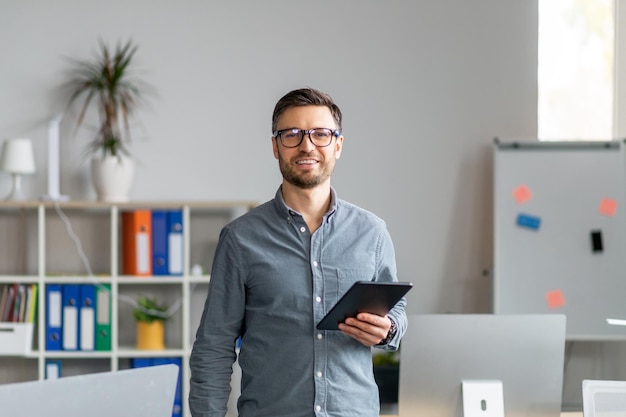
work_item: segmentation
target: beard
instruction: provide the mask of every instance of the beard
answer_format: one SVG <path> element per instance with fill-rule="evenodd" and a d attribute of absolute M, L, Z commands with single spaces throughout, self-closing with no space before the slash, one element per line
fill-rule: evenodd
<path fill-rule="evenodd" d="M 279 151 L 278 158 L 280 171 L 284 179 L 290 184 L 296 187 L 304 189 L 312 189 L 330 178 L 334 170 L 336 158 L 332 154 L 332 159 L 320 161 L 317 169 L 312 170 L 303 173 L 296 170 L 290 162 L 284 159 Z"/>

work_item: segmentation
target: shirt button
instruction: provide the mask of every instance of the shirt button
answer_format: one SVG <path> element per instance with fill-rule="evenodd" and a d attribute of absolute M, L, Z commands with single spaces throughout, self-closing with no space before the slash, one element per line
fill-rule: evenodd
<path fill-rule="evenodd" d="M 321 406 L 317 405 L 315 408 L 315 409 L 317 412 L 321 411 Z"/>
<path fill-rule="evenodd" d="M 313 265 L 317 267 L 318 265 L 317 261 L 313 261 Z"/>
<path fill-rule="evenodd" d="M 320 378 L 322 377 L 322 372 L 318 371 L 316 374 L 317 377 Z"/>
<path fill-rule="evenodd" d="M 303 234 L 306 230 L 306 229 L 303 225 L 300 229 L 300 230 Z"/>
<path fill-rule="evenodd" d="M 319 297 L 316 297 L 316 302 L 319 302 L 317 303 L 321 302 L 321 297 L 317 296 Z"/>
<path fill-rule="evenodd" d="M 322 339 L 323 337 L 324 336 L 320 333 L 318 333 L 317 336 L 318 339 Z"/>

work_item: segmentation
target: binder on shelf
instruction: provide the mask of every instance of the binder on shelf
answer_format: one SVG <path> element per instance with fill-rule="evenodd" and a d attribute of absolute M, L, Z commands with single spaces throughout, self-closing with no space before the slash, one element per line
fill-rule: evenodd
<path fill-rule="evenodd" d="M 60 361 L 48 360 L 46 360 L 45 365 L 45 379 L 58 379 L 62 377 L 61 372 L 62 366 Z"/>
<path fill-rule="evenodd" d="M 173 404 L 172 417 L 182 417 L 182 359 L 179 357 L 157 357 L 152 360 L 152 363 L 155 367 L 156 365 L 175 364 L 178 366 L 178 380 L 176 388 L 174 402 Z"/>
<path fill-rule="evenodd" d="M 25 284 L 20 284 L 18 288 L 19 288 L 18 295 L 18 303 L 16 303 L 16 309 L 14 317 L 15 322 L 25 322 L 25 316 L 27 300 L 27 288 Z"/>
<path fill-rule="evenodd" d="M 80 326 L 78 334 L 80 335 L 79 348 L 84 351 L 91 351 L 95 350 L 95 311 L 96 289 L 95 285 L 91 284 L 81 284 L 79 288 L 79 301 L 80 314 L 78 322 L 79 322 Z"/>
<path fill-rule="evenodd" d="M 154 210 L 151 212 L 152 230 L 152 272 L 154 276 L 169 275 L 168 258 L 168 212 L 165 210 Z"/>
<path fill-rule="evenodd" d="M 4 299 L 1 306 L 0 313 L 0 322 L 7 322 L 8 320 L 9 314 L 12 295 L 13 294 L 12 285 L 6 285 L 5 287 L 6 293 L 6 297 L 3 297 Z"/>
<path fill-rule="evenodd" d="M 3 315 L 2 321 L 7 322 L 13 322 L 13 316 L 15 307 L 15 303 L 18 295 L 18 284 L 16 283 L 9 286 L 9 292 L 6 306 Z"/>
<path fill-rule="evenodd" d="M 144 367 L 153 366 L 153 358 L 143 357 L 139 358 L 131 358 L 130 360 L 130 364 L 131 368 L 137 368 Z"/>
<path fill-rule="evenodd" d="M 0 297 L 0 322 L 5 321 L 4 318 L 4 313 L 6 305 L 8 301 L 9 293 L 9 286 L 7 285 L 3 285 L 2 291 L 2 295 Z"/>
<path fill-rule="evenodd" d="M 37 284 L 31 284 L 27 289 L 26 294 L 27 292 L 26 314 L 24 321 L 27 323 L 35 323 L 35 315 L 37 312 Z"/>
<path fill-rule="evenodd" d="M 95 350 L 100 351 L 111 351 L 111 288 L 110 284 L 99 284 L 96 288 L 96 302 L 95 307 L 96 311 L 95 324 Z"/>
<path fill-rule="evenodd" d="M 183 225 L 182 210 L 170 210 L 168 213 L 168 234 L 167 238 L 168 244 L 168 275 L 183 275 Z"/>
<path fill-rule="evenodd" d="M 62 328 L 62 350 L 79 350 L 79 314 L 78 309 L 80 292 L 78 284 L 64 284 L 62 287 L 62 301 L 63 305 Z"/>
<path fill-rule="evenodd" d="M 152 261 L 153 275 L 183 275 L 183 239 L 182 210 L 153 210 L 151 219 L 152 223 Z"/>
<path fill-rule="evenodd" d="M 34 325 L 29 316 L 31 305 L 35 301 L 32 296 L 33 288 L 36 292 L 36 284 L 29 284 L 13 283 L 0 286 L 0 291 L 2 294 L 0 297 L 0 356 L 4 356 L 27 355 L 31 353 L 32 349 L 33 329 Z"/>
<path fill-rule="evenodd" d="M 46 312 L 45 316 L 46 324 L 46 350 L 51 351 L 61 350 L 62 344 L 62 336 L 61 332 L 62 324 L 62 288 L 60 284 L 49 284 L 45 286 L 46 298 Z"/>
<path fill-rule="evenodd" d="M 122 212 L 122 274 L 126 275 L 147 276 L 153 275 L 152 274 L 151 210 L 135 210 Z"/>

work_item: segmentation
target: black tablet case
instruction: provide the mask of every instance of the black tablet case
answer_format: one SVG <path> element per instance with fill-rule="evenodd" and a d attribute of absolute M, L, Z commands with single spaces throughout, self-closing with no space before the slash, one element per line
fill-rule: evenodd
<path fill-rule="evenodd" d="M 376 314 L 382 316 L 386 315 L 389 311 L 412 287 L 412 283 L 406 282 L 387 282 L 365 281 L 357 281 L 350 288 L 331 309 L 323 319 L 317 324 L 317 329 L 324 330 L 338 330 L 338 324 L 344 321 L 348 317 L 354 317 L 360 312 L 366 312 Z"/>

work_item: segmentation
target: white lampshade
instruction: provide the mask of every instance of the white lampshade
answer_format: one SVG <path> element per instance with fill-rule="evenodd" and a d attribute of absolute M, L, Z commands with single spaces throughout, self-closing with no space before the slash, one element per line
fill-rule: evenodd
<path fill-rule="evenodd" d="M 0 158 L 0 170 L 16 174 L 30 174 L 35 172 L 35 165 L 32 144 L 30 139 L 22 138 L 15 139 L 8 139 L 4 141 Z"/>
<path fill-rule="evenodd" d="M 20 138 L 15 139 L 9 139 L 5 140 L 2 147 L 2 151 L 0 155 L 0 171 L 4 171 L 12 174 L 13 180 L 12 190 L 5 200 L 14 200 L 19 201 L 25 199 L 21 187 L 21 175 L 26 174 L 31 174 L 35 172 L 35 165 L 32 144 L 30 139 Z"/>

